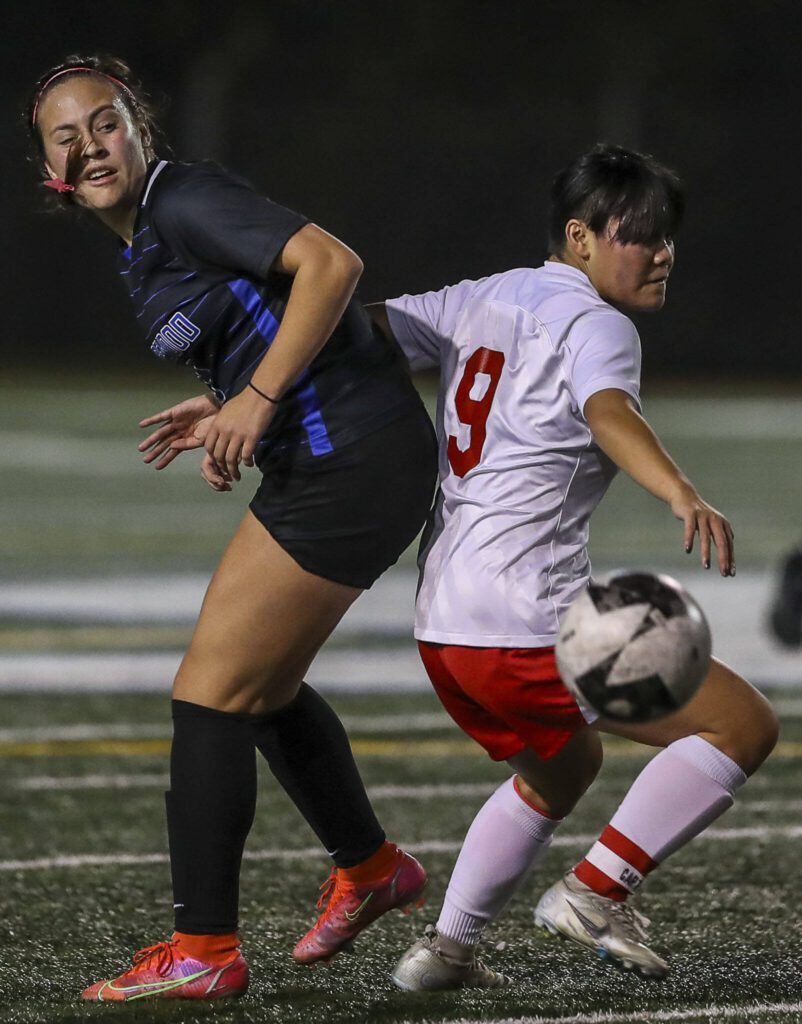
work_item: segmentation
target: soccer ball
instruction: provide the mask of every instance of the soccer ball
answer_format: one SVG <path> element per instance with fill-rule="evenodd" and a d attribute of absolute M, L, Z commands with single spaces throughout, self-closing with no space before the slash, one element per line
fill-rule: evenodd
<path fill-rule="evenodd" d="M 563 681 L 576 697 L 604 717 L 621 722 L 646 722 L 665 716 L 683 706 L 695 693 L 707 673 L 711 655 L 711 636 L 707 621 L 698 603 L 672 577 L 638 572 L 620 572 L 598 582 L 592 581 L 570 607 L 562 623 L 555 654 Z"/>

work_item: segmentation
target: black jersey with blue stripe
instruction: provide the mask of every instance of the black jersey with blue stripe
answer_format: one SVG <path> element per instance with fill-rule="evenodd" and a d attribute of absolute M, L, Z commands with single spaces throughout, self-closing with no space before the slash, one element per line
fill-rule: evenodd
<path fill-rule="evenodd" d="M 308 222 L 306 218 L 258 195 L 248 184 L 212 162 L 182 163 L 154 161 L 148 171 L 131 245 L 122 251 L 120 271 L 131 297 L 139 325 L 156 356 L 189 365 L 222 402 L 242 392 L 275 337 L 284 314 L 293 278 L 270 269 L 289 239 Z M 329 340 L 282 401 L 260 445 L 262 453 L 294 446 L 314 456 L 323 455 L 387 423 L 418 400 L 399 349 L 375 329 L 358 301 L 353 297 Z"/>

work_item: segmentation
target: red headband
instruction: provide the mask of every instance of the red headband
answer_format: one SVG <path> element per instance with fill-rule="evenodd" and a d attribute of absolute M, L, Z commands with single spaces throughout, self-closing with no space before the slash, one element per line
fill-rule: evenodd
<path fill-rule="evenodd" d="M 132 99 L 136 100 L 129 87 L 122 81 L 104 72 L 93 68 L 80 66 L 62 69 L 54 74 L 44 83 L 40 89 L 33 107 L 31 119 L 31 125 L 35 126 L 38 109 L 42 96 L 45 91 L 55 79 L 63 75 L 78 72 L 87 72 L 97 74 L 107 78 L 126 91 Z"/>

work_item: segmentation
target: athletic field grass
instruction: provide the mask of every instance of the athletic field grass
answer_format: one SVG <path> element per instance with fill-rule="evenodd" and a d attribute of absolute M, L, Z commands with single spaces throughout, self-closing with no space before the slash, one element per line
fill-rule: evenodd
<path fill-rule="evenodd" d="M 139 463 L 137 420 L 197 390 L 193 380 L 169 388 L 144 381 L 60 379 L 57 392 L 19 379 L 0 385 L 0 595 L 10 595 L 0 633 L 0 1021 L 51 1023 L 93 1020 L 396 1024 L 403 1022 L 545 1022 L 549 1024 L 626 1024 L 633 1021 L 802 1023 L 802 984 L 799 904 L 802 893 L 802 709 L 794 657 L 772 649 L 760 630 L 772 567 L 785 548 L 799 541 L 802 500 L 802 405 L 799 383 L 707 395 L 697 389 L 645 390 L 645 412 L 703 493 L 731 517 L 736 531 L 740 578 L 711 584 L 706 606 L 735 637 L 736 668 L 750 656 L 754 681 L 784 680 L 789 687 L 774 693 L 783 722 L 782 745 L 725 818 L 648 880 L 638 904 L 653 921 L 654 944 L 671 962 L 673 973 L 666 983 L 646 983 L 606 968 L 590 954 L 535 934 L 530 909 L 542 889 L 583 855 L 649 753 L 611 741 L 602 776 L 558 837 L 542 870 L 494 928 L 482 956 L 516 982 L 505 992 L 413 997 L 394 990 L 387 977 L 397 957 L 434 919 L 465 828 L 504 773 L 450 724 L 429 692 L 346 694 L 331 698 L 343 714 L 377 809 L 390 835 L 417 851 L 430 872 L 428 904 L 409 918 L 396 913 L 367 931 L 352 954 L 314 972 L 294 965 L 289 951 L 316 916 L 314 903 L 329 868 L 311 833 L 265 770 L 242 877 L 242 929 L 253 980 L 249 995 L 235 1004 L 140 1003 L 129 1006 L 83 1006 L 75 1000 L 87 983 L 122 971 L 135 950 L 168 937 L 172 910 L 162 806 L 170 726 L 167 665 L 188 641 L 192 618 L 174 597 L 191 578 L 208 576 L 255 488 L 248 479 L 231 495 L 215 495 L 197 478 L 197 456 L 184 456 L 161 475 Z M 704 574 L 682 553 L 680 528 L 661 505 L 620 479 L 592 521 L 591 554 L 599 566 L 638 565 L 669 571 L 691 570 L 690 587 Z M 322 678 L 333 684 L 360 675 L 391 687 L 420 672 L 409 639 L 412 587 L 391 585 L 374 609 L 335 637 Z M 25 691 L 16 657 L 42 658 L 56 682 L 73 656 L 102 667 L 105 654 L 124 662 L 133 687 L 143 687 L 146 659 L 156 654 L 147 672 L 163 692 L 104 692 L 113 682 L 101 669 L 75 682 L 76 692 Z M 127 618 L 81 612 L 74 580 L 116 603 L 136 606 L 147 586 L 162 603 Z M 22 607 L 27 584 L 49 591 L 51 613 Z M 401 561 L 409 574 L 415 558 L 410 550 Z"/>
<path fill-rule="evenodd" d="M 156 695 L 1 696 L 2 830 L 0 837 L 0 934 L 4 952 L 0 965 L 0 1020 L 59 1023 L 78 1020 L 343 1022 L 540 1020 L 552 1022 L 696 1021 L 802 1021 L 802 955 L 799 950 L 802 861 L 799 855 L 802 766 L 802 702 L 786 694 L 778 697 L 785 728 L 780 749 L 744 792 L 735 809 L 648 880 L 638 904 L 652 919 L 655 946 L 669 956 L 673 973 L 665 983 L 648 983 L 604 967 L 593 955 L 541 937 L 532 927 L 531 907 L 541 889 L 577 859 L 602 827 L 646 756 L 644 750 L 611 740 L 603 773 L 556 841 L 544 867 L 493 929 L 483 956 L 515 980 L 506 992 L 415 996 L 396 991 L 387 978 L 394 961 L 436 915 L 458 844 L 477 807 L 504 775 L 450 725 L 431 695 L 337 698 L 368 785 L 389 834 L 418 852 L 431 874 L 427 906 L 408 917 L 395 912 L 363 934 L 354 951 L 327 968 L 303 969 L 291 961 L 290 947 L 314 918 L 317 887 L 326 879 L 327 865 L 308 829 L 265 770 L 262 774 L 259 806 L 242 876 L 242 930 L 253 979 L 249 994 L 237 1003 L 205 1005 L 172 1003 L 85 1007 L 75 1001 L 83 985 L 123 968 L 134 950 L 166 937 L 170 929 L 169 881 L 162 810 L 169 728 L 167 699 Z"/>

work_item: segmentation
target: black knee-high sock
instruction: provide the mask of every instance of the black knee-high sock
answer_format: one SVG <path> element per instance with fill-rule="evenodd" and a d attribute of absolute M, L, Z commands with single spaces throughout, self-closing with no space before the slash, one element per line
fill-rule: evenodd
<path fill-rule="evenodd" d="M 385 835 L 370 804 L 343 726 L 335 712 L 317 692 L 304 683 L 295 699 L 282 710 L 255 720 L 253 726 L 256 745 L 267 761 L 272 772 L 323 844 L 337 867 L 352 867 L 376 852 L 385 840 Z"/>
<path fill-rule="evenodd" d="M 174 731 L 170 764 L 171 788 L 166 794 L 168 832 L 172 872 L 176 930 L 193 934 L 209 934 L 235 931 L 238 923 L 239 875 L 244 844 L 253 822 L 256 799 L 255 751 L 250 716 L 223 712 L 175 699 L 172 703 Z"/>

